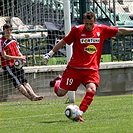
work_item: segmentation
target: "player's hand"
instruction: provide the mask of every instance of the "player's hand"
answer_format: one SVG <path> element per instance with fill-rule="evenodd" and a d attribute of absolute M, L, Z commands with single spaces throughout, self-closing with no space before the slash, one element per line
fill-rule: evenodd
<path fill-rule="evenodd" d="M 20 55 L 22 56 L 19 56 L 20 61 L 21 60 L 23 64 L 26 64 L 26 56 Z"/>
<path fill-rule="evenodd" d="M 46 65 L 51 57 L 49 53 L 48 53 L 43 56 L 44 62 Z"/>
<path fill-rule="evenodd" d="M 43 56 L 44 62 L 46 64 L 47 64 L 49 60 L 53 55 L 54 53 L 52 49 L 51 51 Z"/>

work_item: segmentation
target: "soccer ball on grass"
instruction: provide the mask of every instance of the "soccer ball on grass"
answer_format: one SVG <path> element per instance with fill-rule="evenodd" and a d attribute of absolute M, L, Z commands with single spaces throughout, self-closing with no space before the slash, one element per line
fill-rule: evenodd
<path fill-rule="evenodd" d="M 76 105 L 68 105 L 65 110 L 65 113 L 66 117 L 72 120 L 76 120 L 76 118 L 80 115 L 80 111 L 78 106 Z"/>

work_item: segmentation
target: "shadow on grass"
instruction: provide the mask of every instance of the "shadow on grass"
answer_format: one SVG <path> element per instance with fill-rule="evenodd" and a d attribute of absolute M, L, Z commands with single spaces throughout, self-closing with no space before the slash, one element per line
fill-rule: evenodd
<path fill-rule="evenodd" d="M 56 120 L 54 121 L 43 121 L 38 123 L 42 123 L 47 124 L 52 123 L 66 123 L 68 121 L 66 120 Z"/>

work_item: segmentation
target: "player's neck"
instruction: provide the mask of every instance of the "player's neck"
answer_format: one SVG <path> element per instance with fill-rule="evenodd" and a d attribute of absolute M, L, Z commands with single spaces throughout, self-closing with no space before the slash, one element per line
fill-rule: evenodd
<path fill-rule="evenodd" d="M 11 39 L 11 35 L 5 35 L 3 36 L 7 39 Z"/>

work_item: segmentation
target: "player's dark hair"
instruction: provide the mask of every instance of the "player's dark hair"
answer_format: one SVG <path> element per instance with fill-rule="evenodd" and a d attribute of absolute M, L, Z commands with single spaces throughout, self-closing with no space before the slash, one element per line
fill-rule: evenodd
<path fill-rule="evenodd" d="M 90 11 L 87 12 L 83 14 L 83 19 L 89 19 L 89 20 L 93 18 L 94 18 L 95 21 L 96 19 L 94 12 Z"/>
<path fill-rule="evenodd" d="M 10 24 L 4 24 L 3 26 L 3 30 L 8 29 L 10 28 L 12 31 L 12 25 Z"/>

